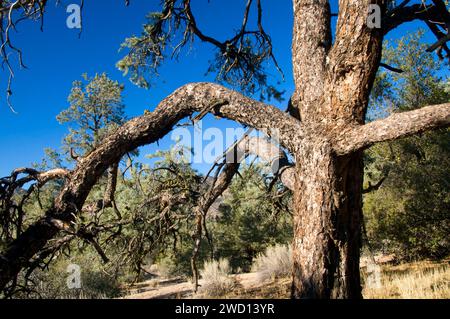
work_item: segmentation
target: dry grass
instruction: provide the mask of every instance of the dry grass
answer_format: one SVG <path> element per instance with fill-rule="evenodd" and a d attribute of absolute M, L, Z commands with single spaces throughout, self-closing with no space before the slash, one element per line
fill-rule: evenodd
<path fill-rule="evenodd" d="M 381 266 L 381 287 L 368 287 L 367 274 L 363 270 L 362 275 L 363 281 L 366 283 L 363 288 L 363 295 L 365 299 L 450 299 L 450 265 L 448 260 L 440 262 L 435 262 L 425 261 L 412 263 L 408 263 L 395 266 Z M 236 298 L 263 299 L 267 298 L 280 299 L 285 299 L 290 298 L 290 292 L 291 278 L 288 276 L 275 280 L 262 286 L 249 289 L 239 287 L 232 292 L 226 295 L 226 298 Z"/>
<path fill-rule="evenodd" d="M 200 288 L 200 292 L 205 295 L 209 297 L 216 297 L 221 296 L 230 291 L 234 288 L 234 281 L 230 275 L 231 271 L 231 268 L 227 259 L 221 259 L 218 261 L 212 260 L 214 261 L 205 262 L 203 269 L 200 273 L 202 279 L 202 283 Z"/>
<path fill-rule="evenodd" d="M 261 286 L 251 287 L 244 287 L 241 285 L 239 285 L 229 293 L 222 298 L 231 299 L 290 299 L 290 294 L 292 281 L 290 277 L 286 277 L 284 278 L 280 278 L 273 281 L 265 284 Z"/>
<path fill-rule="evenodd" d="M 392 266 L 386 265 L 381 267 L 380 278 L 380 287 L 368 285 L 367 270 L 362 270 L 363 288 L 363 295 L 366 299 L 421 298 L 437 298 L 450 299 L 450 267 L 449 260 L 440 262 L 425 261 Z M 203 277 L 201 281 L 201 294 L 196 295 L 195 298 L 213 298 L 260 299 L 286 299 L 290 298 L 291 277 L 288 275 L 264 282 L 260 281 L 258 273 L 253 273 L 234 275 L 230 275 L 230 267 L 226 260 L 208 262 L 201 273 Z M 174 286 L 170 285 L 164 286 L 133 297 L 131 298 L 174 298 L 174 294 L 179 293 L 176 298 L 186 298 L 192 288 L 192 283 L 178 283 Z"/>
<path fill-rule="evenodd" d="M 427 261 L 405 264 L 394 266 L 386 266 L 381 268 L 381 287 L 369 285 L 365 285 L 363 292 L 364 297 L 368 299 L 446 299 L 450 298 L 450 267 L 448 261 L 438 263 Z M 363 273 L 363 278 L 367 283 L 367 277 Z"/>
<path fill-rule="evenodd" d="M 274 245 L 276 246 L 268 247 L 264 253 L 257 256 L 253 263 L 252 267 L 252 271 L 257 273 L 259 281 L 272 280 L 278 278 L 282 278 L 290 275 L 292 268 L 292 250 L 290 246 L 286 245 Z"/>

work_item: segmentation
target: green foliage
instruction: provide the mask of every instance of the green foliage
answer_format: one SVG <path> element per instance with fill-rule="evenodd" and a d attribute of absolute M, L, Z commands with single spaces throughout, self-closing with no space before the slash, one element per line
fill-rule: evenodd
<path fill-rule="evenodd" d="M 20 298 L 67 299 L 92 299 L 113 298 L 121 295 L 120 282 L 117 277 L 110 275 L 105 271 L 104 266 L 100 263 L 97 255 L 92 249 L 88 248 L 83 250 L 83 254 L 71 254 L 71 258 L 62 255 L 49 265 L 47 269 L 35 271 L 32 275 L 29 282 L 31 290 L 29 292 L 17 294 L 15 298 Z M 79 266 L 81 288 L 69 288 L 67 284 L 68 279 L 72 272 L 70 270 L 69 265 L 75 265 Z"/>
<path fill-rule="evenodd" d="M 105 73 L 97 74 L 93 77 L 89 77 L 83 73 L 83 81 L 74 81 L 68 100 L 70 104 L 68 109 L 64 110 L 56 117 L 60 124 L 69 124 L 69 134 L 65 137 L 63 142 L 65 150 L 69 152 L 71 147 L 80 156 L 85 154 L 97 146 L 102 139 L 113 129 L 124 122 L 125 118 L 124 113 L 124 106 L 122 102 L 122 94 L 124 87 L 117 82 L 112 80 Z"/>
<path fill-rule="evenodd" d="M 182 48 L 191 45 L 196 38 L 208 43 L 215 48 L 214 58 L 209 63 L 207 74 L 212 73 L 216 75 L 216 80 L 251 94 L 259 93 L 261 99 L 269 99 L 283 100 L 284 91 L 277 90 L 275 86 L 269 83 L 266 66 L 271 60 L 279 73 L 283 76 L 272 51 L 271 37 L 265 32 L 261 22 L 252 31 L 247 30 L 247 22 L 242 29 L 225 41 L 219 41 L 204 34 L 198 29 L 190 9 L 190 2 L 175 0 L 163 0 L 161 4 L 161 11 L 150 13 L 140 35 L 128 37 L 120 47 L 128 52 L 117 64 L 117 68 L 130 77 L 131 82 L 143 88 L 149 88 L 154 82 L 160 67 L 167 58 L 177 58 Z M 259 23 L 263 17 L 258 17 Z M 262 11 L 258 8 L 259 16 Z"/>
<path fill-rule="evenodd" d="M 225 258 L 229 260 L 230 266 L 235 272 L 244 271 L 250 271 L 253 260 L 258 254 L 264 251 L 268 246 L 280 243 L 284 244 L 291 240 L 292 236 L 291 217 L 288 210 L 285 206 L 289 201 L 289 195 L 285 195 L 276 199 L 272 199 L 273 193 L 267 193 L 267 182 L 262 166 L 243 167 L 240 177 L 235 178 L 228 190 L 224 193 L 219 205 L 211 207 L 207 219 L 207 227 L 209 235 L 212 240 L 212 248 L 205 235 L 202 240 L 198 259 L 199 266 L 212 258 Z M 154 261 L 159 264 L 163 264 L 165 269 L 170 269 L 171 275 L 191 275 L 190 261 L 194 245 L 192 237 L 194 227 L 192 220 L 178 229 L 178 238 L 176 242 L 172 242 L 176 246 L 166 245 L 167 249 L 161 251 Z"/>
<path fill-rule="evenodd" d="M 450 242 L 448 236 L 450 232 L 450 173 L 450 130 L 443 129 L 437 131 L 375 146 L 366 152 L 366 179 L 374 184 L 388 172 L 388 176 L 379 190 L 368 194 L 364 197 L 364 210 L 366 218 L 368 237 L 373 247 L 380 250 L 394 251 L 400 256 L 408 258 L 422 258 L 426 257 L 441 258 L 450 253 Z M 382 74 L 381 78 L 389 89 L 382 97 L 374 97 L 372 101 L 382 101 L 373 106 L 391 113 L 409 110 L 432 104 L 438 104 L 450 101 L 449 83 L 439 76 L 440 63 L 425 53 L 425 46 L 420 44 L 421 33 L 402 38 L 396 45 L 386 48 L 385 58 L 389 63 L 397 66 L 405 71 L 401 74 Z"/>
<path fill-rule="evenodd" d="M 118 222 L 122 223 L 98 234 L 96 239 L 110 260 L 105 266 L 91 244 L 80 238 L 73 239 L 47 268 L 33 273 L 33 297 L 101 298 L 119 296 L 121 283 L 143 279 L 142 267 L 154 261 L 166 275 L 191 275 L 190 261 L 194 245 L 193 235 L 195 218 L 194 210 L 208 184 L 185 160 L 187 149 L 176 147 L 168 151 L 158 152 L 148 157 L 152 165 L 128 160 L 126 172 L 118 176 L 114 207 L 105 207 L 101 211 L 89 214 L 89 210 L 76 218 L 74 229 L 104 226 Z M 368 237 L 373 247 L 378 250 L 392 251 L 407 258 L 442 257 L 449 253 L 450 213 L 450 159 L 450 130 L 444 130 L 374 146 L 366 152 L 366 180 L 374 184 L 387 174 L 387 178 L 380 189 L 364 196 L 364 207 Z M 229 260 L 229 271 L 250 271 L 253 264 L 260 265 L 260 271 L 271 276 L 287 273 L 289 250 L 281 247 L 292 239 L 292 222 L 290 212 L 290 195 L 277 183 L 270 190 L 271 181 L 263 165 L 254 165 L 241 167 L 240 173 L 216 205 L 209 211 L 206 223 L 211 243 L 203 237 L 197 263 L 224 258 Z M 417 35 L 412 35 L 385 49 L 384 61 L 404 70 L 403 75 L 380 72 L 372 94 L 370 119 L 431 104 L 450 101 L 450 82 L 439 77 L 439 62 L 424 53 L 425 47 L 421 45 Z M 80 155 L 90 152 L 109 131 L 124 122 L 121 85 L 102 74 L 75 82 L 69 97 L 70 107 L 58 115 L 58 121 L 72 125 L 64 143 L 66 151 L 73 149 Z M 50 182 L 38 192 L 33 192 L 23 208 L 28 212 L 23 221 L 25 228 L 48 211 L 62 186 L 60 182 Z M 68 290 L 66 284 L 68 263 L 81 265 L 83 287 L 79 290 Z M 63 166 L 60 153 L 49 149 L 45 161 L 38 167 L 45 169 Z M 104 176 L 91 191 L 86 203 L 95 203 L 102 199 L 105 191 Z M 159 20 L 162 16 L 155 15 L 152 19 Z M 139 39 L 130 40 L 137 46 Z M 149 34 L 155 31 L 149 27 Z"/>
<path fill-rule="evenodd" d="M 188 245 L 192 253 L 193 243 L 192 238 L 190 237 L 195 216 L 192 209 L 196 205 L 199 195 L 200 179 L 185 159 L 185 149 L 176 147 L 168 151 L 160 151 L 150 156 L 154 161 L 153 165 L 136 164 L 130 171 L 130 177 L 121 182 L 116 193 L 116 199 L 123 218 L 131 220 L 130 224 L 123 228 L 120 236 L 115 242 L 121 249 L 124 262 L 130 270 L 139 275 L 142 267 L 149 257 L 155 260 L 169 258 L 173 255 L 180 255 L 180 250 L 186 252 Z M 174 274 L 189 273 L 189 263 L 183 264 L 177 262 L 175 267 L 170 266 L 170 271 Z M 185 241 L 189 243 L 184 246 Z"/>
<path fill-rule="evenodd" d="M 240 268 L 244 271 L 249 271 L 253 260 L 258 254 L 263 252 L 267 247 L 280 243 L 284 244 L 291 240 L 292 236 L 291 216 L 288 211 L 282 210 L 267 192 L 267 185 L 261 167 L 251 166 L 243 169 L 241 173 L 242 178 L 236 178 L 228 190 L 220 209 L 220 213 L 210 225 L 214 238 L 215 256 L 228 258 L 233 269 Z M 289 196 L 283 196 L 280 200 L 286 204 L 289 200 Z"/>

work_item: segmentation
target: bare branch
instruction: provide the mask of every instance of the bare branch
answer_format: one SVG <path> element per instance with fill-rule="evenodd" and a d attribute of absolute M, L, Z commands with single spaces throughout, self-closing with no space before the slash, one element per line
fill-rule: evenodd
<path fill-rule="evenodd" d="M 6 90 L 6 101 L 12 112 L 16 113 L 12 105 L 10 100 L 12 93 L 12 80 L 14 77 L 14 72 L 10 60 L 10 54 L 15 52 L 19 61 L 19 67 L 26 68 L 23 62 L 22 51 L 14 46 L 11 40 L 10 31 L 16 29 L 16 25 L 20 22 L 27 19 L 42 19 L 47 0 L 17 0 L 13 2 L 0 1 L 0 55 L 3 65 L 5 65 L 9 73 L 7 89 Z M 18 12 L 21 14 L 16 14 Z"/>
<path fill-rule="evenodd" d="M 119 164 L 117 163 L 113 163 L 108 169 L 108 178 L 104 196 L 103 201 L 103 206 L 108 205 L 114 201 L 114 196 L 116 189 L 118 172 Z"/>
<path fill-rule="evenodd" d="M 425 21 L 430 20 L 443 22 L 440 16 L 439 11 L 434 5 L 427 5 L 423 3 L 407 6 L 400 6 L 388 13 L 383 22 L 383 30 L 384 34 L 386 34 L 403 24 L 409 22 L 416 20 L 420 20 Z"/>
<path fill-rule="evenodd" d="M 384 68 L 390 71 L 397 73 L 403 73 L 404 71 L 398 68 L 396 68 L 384 63 L 380 63 L 379 66 Z"/>
<path fill-rule="evenodd" d="M 239 143 L 238 147 L 241 151 L 250 154 L 256 155 L 265 162 L 271 165 L 273 174 L 279 176 L 281 181 L 286 188 L 293 190 L 295 181 L 295 170 L 289 162 L 284 152 L 276 145 L 264 138 L 251 137 Z"/>
<path fill-rule="evenodd" d="M 214 72 L 218 81 L 223 81 L 244 91 L 253 93 L 260 92 L 262 96 L 268 99 L 273 98 L 280 99 L 283 92 L 278 91 L 273 85 L 269 84 L 264 64 L 267 60 L 271 60 L 283 78 L 283 74 L 274 56 L 271 38 L 265 31 L 262 24 L 262 8 L 261 1 L 257 0 L 257 28 L 249 29 L 248 23 L 253 0 L 247 0 L 242 25 L 236 34 L 224 40 L 219 40 L 203 32 L 199 26 L 191 7 L 191 0 L 168 0 L 163 2 L 161 12 L 152 14 L 148 24 L 140 37 L 126 40 L 122 47 L 130 49 L 128 53 L 118 64 L 119 68 L 126 73 L 131 70 L 131 79 L 134 83 L 146 87 L 150 86 L 148 75 L 158 75 L 157 71 L 164 59 L 168 44 L 180 38 L 175 35 L 181 31 L 181 38 L 177 43 L 173 43 L 172 57 L 177 56 L 183 47 L 197 38 L 202 41 L 211 44 L 216 48 L 215 57 L 208 68 L 208 72 Z"/>

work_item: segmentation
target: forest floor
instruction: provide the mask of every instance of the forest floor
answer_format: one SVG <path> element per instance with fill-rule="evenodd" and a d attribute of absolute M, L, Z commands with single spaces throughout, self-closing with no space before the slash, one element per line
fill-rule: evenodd
<path fill-rule="evenodd" d="M 366 269 L 362 269 L 363 291 L 364 298 L 370 299 L 375 298 L 409 298 L 418 299 L 423 298 L 430 299 L 434 298 L 445 299 L 450 299 L 450 259 L 439 262 L 425 261 L 395 265 L 382 265 L 376 276 L 368 274 Z M 229 275 L 234 283 L 233 288 L 219 298 L 252 299 L 282 299 L 289 298 L 291 279 L 287 278 L 268 280 L 261 282 L 257 273 L 247 273 L 241 274 Z M 165 279 L 157 277 L 128 287 L 125 292 L 127 299 L 178 299 L 201 298 L 213 298 L 202 292 L 201 287 L 198 293 L 194 293 L 192 283 L 180 278 Z M 198 284 L 203 285 L 205 281 L 201 280 Z"/>
<path fill-rule="evenodd" d="M 127 289 L 127 295 L 123 298 L 130 299 L 168 299 L 191 298 L 210 298 L 201 289 L 204 284 L 204 280 L 199 281 L 200 288 L 198 293 L 194 293 L 193 289 L 193 285 L 190 281 L 186 281 L 181 278 L 177 278 L 165 279 L 157 277 L 156 278 L 135 284 Z M 220 298 L 246 298 L 250 299 L 273 298 L 281 299 L 289 297 L 290 279 L 286 278 L 269 281 L 260 281 L 257 273 L 246 273 L 244 274 L 238 274 L 230 275 L 231 280 L 234 282 L 232 289 Z"/>

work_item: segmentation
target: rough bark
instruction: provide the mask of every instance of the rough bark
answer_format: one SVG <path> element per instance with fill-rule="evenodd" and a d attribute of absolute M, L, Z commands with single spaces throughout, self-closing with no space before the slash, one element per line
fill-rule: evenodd
<path fill-rule="evenodd" d="M 337 157 L 328 143 L 319 144 L 312 144 L 307 147 L 309 151 L 307 157 L 301 160 L 301 164 L 297 164 L 297 175 L 296 190 L 294 194 L 294 231 L 293 252 L 294 256 L 292 294 L 292 298 L 361 298 L 359 270 L 360 226 L 362 179 L 362 157 L 360 152 L 347 157 Z"/>
<path fill-rule="evenodd" d="M 294 191 L 294 232 L 293 255 L 294 260 L 292 298 L 361 298 L 361 290 L 359 276 L 359 250 L 362 180 L 361 152 L 354 152 L 345 156 L 338 156 L 334 149 L 334 139 L 348 127 L 364 123 L 368 98 L 380 60 L 383 35 L 381 31 L 367 27 L 368 6 L 371 2 L 383 5 L 383 1 L 362 1 L 340 0 L 339 11 L 334 44 L 317 49 L 317 45 L 324 42 L 329 25 L 328 1 L 315 1 L 310 20 L 315 19 L 313 31 L 303 26 L 305 22 L 299 19 L 307 13 L 295 15 L 294 31 L 306 33 L 294 37 L 293 47 L 295 52 L 308 52 L 307 56 L 300 58 L 294 55 L 294 68 L 301 69 L 296 74 L 296 92 L 305 92 L 312 83 L 314 91 L 307 91 L 311 100 L 298 98 L 291 100 L 300 111 L 302 124 L 308 136 L 295 149 L 297 182 Z M 307 11 L 313 1 L 295 1 L 294 12 L 298 10 Z M 298 36 L 304 39 L 299 43 L 295 43 Z M 316 49 L 310 49 L 311 44 L 316 44 Z M 321 13 L 318 19 L 317 12 Z"/>
<path fill-rule="evenodd" d="M 336 29 L 336 39 L 328 56 L 327 78 L 324 91 L 326 92 L 322 106 L 316 115 L 326 119 L 326 125 L 331 125 L 329 129 L 333 131 L 340 130 L 343 125 L 356 124 L 363 124 L 370 93 L 380 61 L 383 35 L 380 29 L 367 27 L 368 7 L 369 3 L 377 4 L 383 7 L 383 1 L 364 1 L 342 0 L 339 3 L 339 14 Z"/>
<path fill-rule="evenodd" d="M 39 250 L 64 227 L 81 211 L 84 203 L 91 189 L 109 166 L 118 162 L 124 155 L 140 146 L 154 142 L 166 135 L 180 120 L 198 111 L 208 110 L 212 114 L 239 122 L 266 132 L 270 134 L 276 128 L 276 135 L 285 147 L 292 148 L 295 142 L 302 138 L 302 130 L 298 121 L 276 108 L 246 97 L 241 94 L 218 85 L 209 83 L 196 83 L 183 86 L 161 102 L 154 112 L 129 121 L 103 140 L 101 145 L 86 156 L 78 161 L 77 166 L 71 174 L 69 180 L 57 198 L 54 206 L 45 216 L 32 225 L 7 247 L 0 257 L 0 291 L 4 288 Z M 226 104 L 210 109 L 211 104 L 217 105 L 216 100 L 226 100 Z M 293 126 L 296 130 L 292 131 Z"/>
<path fill-rule="evenodd" d="M 446 104 L 393 115 L 385 119 L 364 124 L 369 95 L 380 63 L 383 35 L 402 23 L 416 19 L 430 20 L 412 7 L 403 7 L 384 21 L 384 29 L 371 29 L 366 24 L 368 4 L 378 4 L 384 9 L 385 0 L 340 0 L 335 42 L 331 44 L 330 8 L 327 0 L 293 0 L 294 8 L 293 60 L 295 91 L 291 101 L 290 116 L 274 108 L 214 84 L 200 83 L 183 86 L 168 97 L 150 114 L 131 120 L 105 139 L 101 145 L 78 162 L 77 168 L 70 173 L 69 180 L 55 202 L 54 208 L 43 218 L 31 226 L 14 241 L 0 257 L 0 291 L 46 243 L 80 211 L 90 190 L 107 168 L 120 160 L 123 155 L 139 146 L 157 141 L 169 132 L 177 122 L 195 112 L 209 113 L 236 121 L 263 131 L 276 138 L 295 158 L 296 166 L 283 174 L 294 176 L 294 204 L 293 277 L 292 296 L 296 298 L 361 298 L 359 265 L 362 178 L 363 174 L 362 150 L 374 143 L 398 138 L 427 130 L 450 125 L 450 105 Z M 445 20 L 441 10 L 429 8 L 428 13 L 433 12 Z M 269 148 L 269 162 L 275 159 Z"/>
<path fill-rule="evenodd" d="M 101 206 L 105 207 L 111 205 L 111 203 L 115 201 L 115 194 L 117 183 L 118 171 L 119 167 L 119 163 L 114 163 L 108 168 L 107 173 L 108 171 L 107 182 L 103 200 L 103 205 Z"/>
<path fill-rule="evenodd" d="M 361 126 L 351 127 L 337 138 L 334 147 L 337 154 L 347 154 L 357 150 L 364 149 L 378 142 L 388 141 L 438 128 L 448 127 L 450 124 L 450 103 L 446 103 L 438 105 L 428 106 L 415 110 L 393 114 L 384 119 L 377 120 Z"/>
<path fill-rule="evenodd" d="M 317 106 L 324 93 L 324 84 L 326 72 L 326 60 L 327 54 L 331 46 L 331 41 L 330 8 L 328 0 L 293 0 L 294 21 L 293 40 L 292 44 L 293 64 L 295 87 L 295 91 L 291 100 L 292 104 L 291 115 L 298 119 L 303 119 L 314 116 L 317 110 Z"/>

